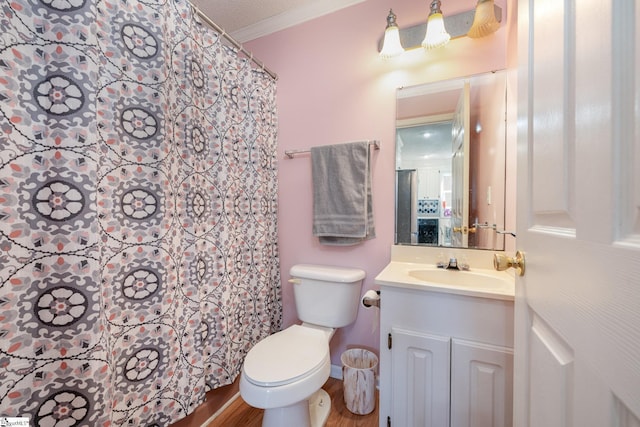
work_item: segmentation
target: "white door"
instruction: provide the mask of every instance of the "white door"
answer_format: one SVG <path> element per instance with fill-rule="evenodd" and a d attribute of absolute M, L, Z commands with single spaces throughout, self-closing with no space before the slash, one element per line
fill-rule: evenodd
<path fill-rule="evenodd" d="M 591 426 L 638 427 L 640 421 L 640 3 L 632 0 L 518 0 L 518 105 L 518 187 L 517 244 L 526 256 L 526 274 L 516 279 L 515 427 Z"/>
<path fill-rule="evenodd" d="M 452 178 L 452 247 L 468 247 L 469 194 L 469 172 L 470 128 L 470 83 L 466 81 L 460 95 L 453 119 L 452 128 Z"/>

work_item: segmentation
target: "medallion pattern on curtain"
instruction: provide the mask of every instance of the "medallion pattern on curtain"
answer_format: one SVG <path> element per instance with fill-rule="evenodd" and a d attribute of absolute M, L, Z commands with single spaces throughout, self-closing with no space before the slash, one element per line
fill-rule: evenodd
<path fill-rule="evenodd" d="M 282 311 L 277 243 L 276 82 L 224 45 L 215 32 L 200 23 L 184 0 L 0 0 L 0 416 L 29 417 L 33 426 L 165 426 L 187 415 L 203 400 L 205 391 L 231 383 L 239 374 L 245 353 L 258 341 L 281 327 Z"/>

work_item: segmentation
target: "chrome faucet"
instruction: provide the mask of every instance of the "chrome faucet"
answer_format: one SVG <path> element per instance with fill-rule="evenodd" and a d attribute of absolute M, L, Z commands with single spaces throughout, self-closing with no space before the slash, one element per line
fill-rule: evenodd
<path fill-rule="evenodd" d="M 456 257 L 450 257 L 449 260 L 448 265 L 446 262 L 440 261 L 436 264 L 438 268 L 442 268 L 448 270 L 453 270 L 464 271 L 469 270 L 469 264 L 465 261 L 461 263 Z"/>
<path fill-rule="evenodd" d="M 443 253 L 439 253 L 438 259 L 436 263 L 436 267 L 447 270 L 452 269 L 450 270 L 455 270 L 464 271 L 469 270 L 470 267 L 466 258 L 463 254 L 461 261 L 458 260 L 457 256 L 451 255 L 449 257 L 448 264 L 445 257 Z"/>

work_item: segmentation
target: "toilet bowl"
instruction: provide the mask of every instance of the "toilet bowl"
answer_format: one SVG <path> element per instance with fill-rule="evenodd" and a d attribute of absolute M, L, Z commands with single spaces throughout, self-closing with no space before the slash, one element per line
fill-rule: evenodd
<path fill-rule="evenodd" d="M 361 283 L 365 276 L 364 271 L 358 269 L 301 264 L 293 266 L 290 270 L 298 315 L 302 325 L 293 325 L 258 342 L 246 355 L 240 378 L 240 394 L 245 402 L 254 407 L 264 409 L 263 427 L 293 426 L 298 427 L 323 427 L 329 415 L 331 404 L 329 396 L 321 387 L 329 377 L 331 369 L 329 342 L 336 328 L 352 324 L 356 319 Z"/>
<path fill-rule="evenodd" d="M 294 325 L 268 337 L 254 346 L 245 359 L 240 381 L 240 393 L 245 402 L 253 407 L 265 409 L 262 427 L 289 425 L 299 427 L 312 427 L 324 425 L 330 409 L 330 401 L 328 395 L 321 388 L 329 377 L 331 368 L 329 346 L 329 341 L 334 332 L 333 328 L 321 328 L 314 325 Z"/>

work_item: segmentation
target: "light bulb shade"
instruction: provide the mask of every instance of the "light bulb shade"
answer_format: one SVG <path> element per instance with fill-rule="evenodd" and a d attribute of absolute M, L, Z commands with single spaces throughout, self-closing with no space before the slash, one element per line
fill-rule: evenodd
<path fill-rule="evenodd" d="M 379 55 L 384 59 L 388 59 L 399 55 L 403 53 L 404 49 L 401 44 L 400 40 L 400 36 L 398 27 L 390 27 L 385 30 L 385 33 L 382 50 L 381 50 Z"/>
<path fill-rule="evenodd" d="M 426 49 L 434 49 L 443 46 L 449 42 L 450 36 L 445 28 L 442 13 L 431 13 L 428 18 L 427 23 L 427 28 L 425 37 L 421 45 Z"/>
<path fill-rule="evenodd" d="M 401 46 L 399 29 L 396 23 L 396 16 L 391 9 L 387 18 L 387 25 L 385 32 L 382 49 L 379 54 L 381 58 L 388 59 L 399 55 L 403 53 L 405 49 Z"/>
<path fill-rule="evenodd" d="M 495 16 L 494 5 L 494 0 L 478 0 L 473 23 L 467 35 L 472 38 L 479 38 L 487 36 L 493 33 L 499 29 L 500 23 Z"/>

